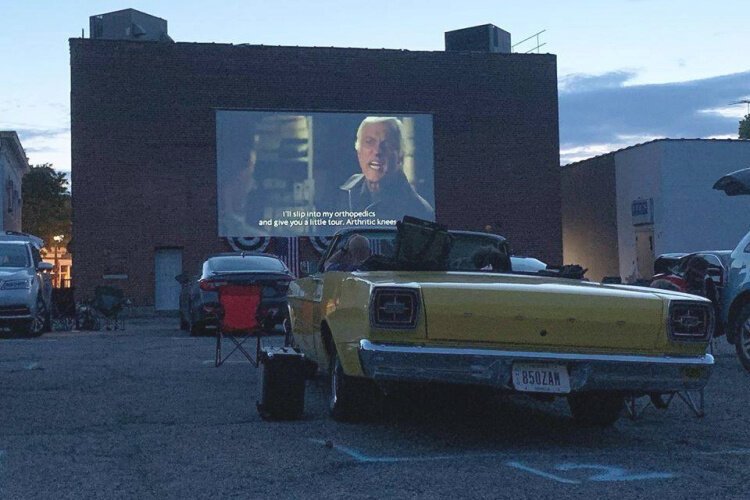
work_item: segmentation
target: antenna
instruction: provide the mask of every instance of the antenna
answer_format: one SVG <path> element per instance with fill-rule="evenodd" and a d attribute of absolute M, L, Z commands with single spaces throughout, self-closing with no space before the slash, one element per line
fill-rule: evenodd
<path fill-rule="evenodd" d="M 523 53 L 529 53 L 535 50 L 539 54 L 539 49 L 547 43 L 540 43 L 539 37 L 542 33 L 546 32 L 546 28 L 516 43 L 511 46 L 511 52 L 519 52 L 516 50 L 514 48 L 532 39 L 536 38 L 536 45 L 530 49 Z"/>
<path fill-rule="evenodd" d="M 750 115 L 750 99 L 742 99 L 742 100 L 731 102 L 730 105 L 742 104 L 746 104 L 747 106 L 747 114 Z"/>

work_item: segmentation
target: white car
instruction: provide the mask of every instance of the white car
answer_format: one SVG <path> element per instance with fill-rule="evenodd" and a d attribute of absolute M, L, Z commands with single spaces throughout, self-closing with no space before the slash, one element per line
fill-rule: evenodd
<path fill-rule="evenodd" d="M 52 264 L 43 262 L 40 254 L 41 240 L 35 237 L 10 232 L 0 235 L 0 328 L 13 331 L 29 336 L 37 336 L 51 329 L 51 302 L 52 286 L 49 272 L 53 268 Z"/>

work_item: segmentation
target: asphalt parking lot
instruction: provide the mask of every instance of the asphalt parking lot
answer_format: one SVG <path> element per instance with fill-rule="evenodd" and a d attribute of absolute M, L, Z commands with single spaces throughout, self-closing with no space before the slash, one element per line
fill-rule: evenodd
<path fill-rule="evenodd" d="M 492 398 L 462 391 L 415 393 L 397 409 L 360 424 L 339 424 L 326 415 L 327 382 L 323 376 L 308 383 L 305 418 L 294 422 L 265 422 L 256 414 L 257 371 L 236 354 L 220 368 L 213 367 L 214 341 L 211 337 L 193 338 L 176 328 L 176 318 L 131 319 L 123 332 L 56 332 L 34 339 L 0 339 L 0 498 L 436 498 L 564 498 L 584 495 L 594 498 L 749 498 L 750 480 L 750 379 L 722 338 L 716 345 L 717 366 L 705 394 L 706 417 L 698 418 L 677 398 L 666 411 L 647 407 L 636 421 L 624 417 L 611 429 L 582 429 L 573 425 L 563 400 L 548 405 L 525 397 Z"/>

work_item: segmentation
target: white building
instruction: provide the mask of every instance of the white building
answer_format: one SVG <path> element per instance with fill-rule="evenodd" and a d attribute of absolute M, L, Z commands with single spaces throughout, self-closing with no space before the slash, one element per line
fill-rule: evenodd
<path fill-rule="evenodd" d="M 606 276 L 620 276 L 624 283 L 652 276 L 654 258 L 662 253 L 733 249 L 750 227 L 750 196 L 729 197 L 722 191 L 712 189 L 713 184 L 723 175 L 750 166 L 750 140 L 670 139 L 659 139 L 567 165 L 562 168 L 563 259 L 565 263 L 577 263 L 590 269 L 585 276 L 596 281 Z"/>
<path fill-rule="evenodd" d="M 0 188 L 0 206 L 2 210 L 2 217 L 0 217 L 0 231 L 21 231 L 22 225 L 22 178 L 30 169 L 24 150 L 15 131 L 0 131 L 0 180 L 2 184 Z"/>

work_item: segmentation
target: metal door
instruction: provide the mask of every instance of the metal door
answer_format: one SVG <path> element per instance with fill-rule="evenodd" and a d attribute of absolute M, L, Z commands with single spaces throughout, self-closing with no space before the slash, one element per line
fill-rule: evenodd
<path fill-rule="evenodd" d="M 653 228 L 636 230 L 636 250 L 637 270 L 640 279 L 650 279 L 654 273 L 654 265 L 655 257 L 654 255 Z"/>
<path fill-rule="evenodd" d="M 155 310 L 179 310 L 180 283 L 174 278 L 182 272 L 182 249 L 156 249 L 155 256 Z"/>

